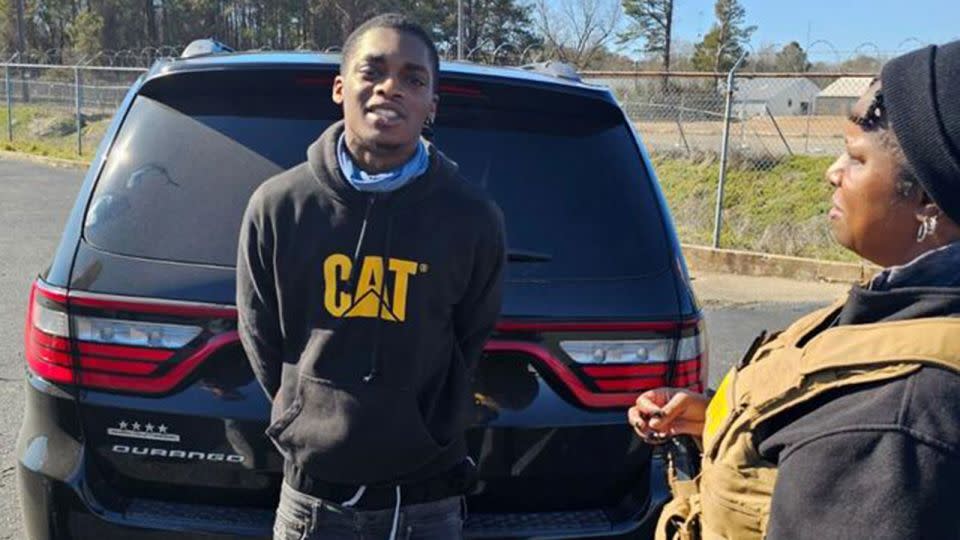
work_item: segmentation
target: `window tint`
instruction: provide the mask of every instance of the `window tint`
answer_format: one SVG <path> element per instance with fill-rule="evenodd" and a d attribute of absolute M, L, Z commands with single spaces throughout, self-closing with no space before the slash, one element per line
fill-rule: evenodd
<path fill-rule="evenodd" d="M 561 107 L 540 111 L 505 107 L 500 103 L 442 100 L 434 142 L 459 164 L 464 177 L 488 191 L 504 211 L 510 248 L 538 254 L 527 261 L 510 264 L 511 278 L 550 279 L 636 276 L 661 271 L 667 263 L 663 223 L 640 155 L 617 108 L 597 102 L 598 111 L 583 107 Z M 101 249 L 133 256 L 228 266 L 234 264 L 240 220 L 249 197 L 262 181 L 305 160 L 305 149 L 338 115 L 334 106 L 318 106 L 315 98 L 273 100 L 268 108 L 260 95 L 246 99 L 233 95 L 229 100 L 192 97 L 179 103 L 138 96 L 125 121 L 97 187 L 86 222 L 85 238 Z"/>
<path fill-rule="evenodd" d="M 85 238 L 94 245 L 109 251 L 134 256 L 219 265 L 235 264 L 240 221 L 250 195 L 266 179 L 304 160 L 306 148 L 333 119 L 273 117 L 217 114 L 192 116 L 142 95 L 134 103 L 115 144 L 98 184 L 85 224 Z"/>
<path fill-rule="evenodd" d="M 562 120 L 527 117 L 524 130 L 508 124 L 518 122 L 515 113 L 505 126 L 438 128 L 436 141 L 460 166 L 468 180 L 478 183 L 496 200 L 504 213 L 510 248 L 551 257 L 549 261 L 518 262 L 510 265 L 511 278 L 570 278 L 635 276 L 661 271 L 667 263 L 663 225 L 641 158 L 627 126 L 620 122 L 588 126 L 580 119 L 570 119 L 576 126 L 564 126 Z M 537 125 L 551 127 L 546 130 L 529 128 Z"/>

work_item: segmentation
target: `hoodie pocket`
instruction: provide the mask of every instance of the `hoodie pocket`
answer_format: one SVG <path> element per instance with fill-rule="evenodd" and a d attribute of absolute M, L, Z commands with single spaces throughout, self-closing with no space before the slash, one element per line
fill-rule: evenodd
<path fill-rule="evenodd" d="M 473 411 L 472 372 L 467 366 L 461 350 L 455 342 L 444 356 L 452 358 L 441 381 L 428 388 L 421 387 L 418 393 L 418 404 L 421 415 L 434 439 L 442 446 L 448 445 L 459 439 L 468 425 L 469 414 Z"/>
<path fill-rule="evenodd" d="M 362 484 L 386 482 L 413 472 L 436 458 L 445 449 L 429 433 L 412 391 L 387 386 L 382 383 L 365 384 L 361 382 L 342 384 L 301 374 L 295 401 L 270 430 L 269 434 L 283 454 L 307 474 L 323 481 L 350 484 Z"/>
<path fill-rule="evenodd" d="M 303 403 L 298 390 L 294 399 L 288 407 L 278 416 L 276 420 L 269 425 L 265 432 L 266 434 L 285 458 L 290 459 L 291 457 L 287 449 L 281 446 L 278 440 L 281 435 L 301 412 L 303 408 Z"/>

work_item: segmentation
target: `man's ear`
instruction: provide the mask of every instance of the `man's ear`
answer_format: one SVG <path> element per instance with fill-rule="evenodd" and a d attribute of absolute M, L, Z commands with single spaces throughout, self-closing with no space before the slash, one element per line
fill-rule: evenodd
<path fill-rule="evenodd" d="M 344 101 L 343 93 L 343 89 L 344 81 L 342 75 L 337 75 L 334 79 L 332 90 L 332 99 L 335 104 L 342 106 Z"/>

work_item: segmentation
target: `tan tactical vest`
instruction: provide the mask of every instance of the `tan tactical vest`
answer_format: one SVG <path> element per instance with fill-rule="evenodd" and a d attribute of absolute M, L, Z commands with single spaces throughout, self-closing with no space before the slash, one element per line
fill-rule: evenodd
<path fill-rule="evenodd" d="M 836 317 L 844 302 L 839 303 L 804 317 L 757 348 L 745 365 L 732 369 L 723 380 L 708 408 L 703 437 L 704 452 L 701 473 L 696 479 L 687 481 L 670 480 L 674 498 L 664 509 L 658 527 L 657 540 L 720 539 L 761 539 L 766 535 L 772 495 L 777 475 L 776 464 L 763 461 L 753 443 L 751 434 L 757 426 L 773 417 L 831 390 L 904 377 L 927 365 L 938 366 L 960 372 L 960 318 L 931 318 L 829 328 L 799 347 L 804 337 Z"/>

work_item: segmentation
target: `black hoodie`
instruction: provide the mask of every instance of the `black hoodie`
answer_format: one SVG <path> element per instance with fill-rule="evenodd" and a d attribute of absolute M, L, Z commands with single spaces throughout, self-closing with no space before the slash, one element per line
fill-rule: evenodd
<path fill-rule="evenodd" d="M 767 536 L 768 540 L 842 538 L 897 539 L 960 539 L 960 513 L 957 508 L 957 490 L 960 483 L 960 374 L 940 368 L 925 367 L 905 378 L 832 392 L 758 430 L 757 443 L 762 457 L 779 465 Z M 913 286 L 877 291 L 855 286 L 834 324 L 852 325 L 930 317 L 960 317 L 960 287 L 952 286 Z M 940 268 L 939 272 L 957 281 L 956 267 Z"/>
<path fill-rule="evenodd" d="M 430 144 L 428 172 L 395 192 L 374 194 L 357 192 L 342 175 L 336 156 L 336 144 L 344 128 L 341 121 L 331 127 L 307 150 L 308 161 L 265 182 L 251 197 L 241 228 L 237 272 L 237 301 L 240 337 L 256 376 L 273 402 L 268 434 L 285 458 L 285 480 L 297 490 L 315 481 L 352 485 L 393 485 L 427 479 L 447 471 L 465 459 L 465 435 L 472 371 L 500 312 L 505 250 L 502 214 L 484 194 L 463 180 L 454 164 Z"/>

